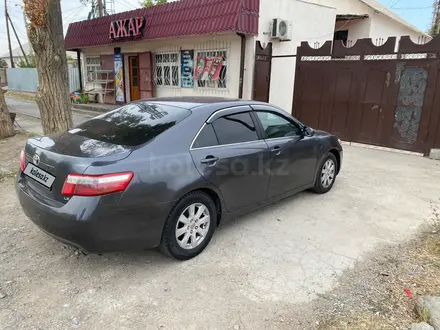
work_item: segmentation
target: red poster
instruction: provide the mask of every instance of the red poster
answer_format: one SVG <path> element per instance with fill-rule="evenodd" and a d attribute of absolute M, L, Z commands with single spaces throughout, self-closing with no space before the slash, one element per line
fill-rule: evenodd
<path fill-rule="evenodd" d="M 210 78 L 209 75 L 213 65 L 214 61 L 214 57 L 213 57 L 210 56 L 205 58 L 205 66 L 203 71 L 202 76 L 200 80 L 206 81 L 211 79 Z"/>
<path fill-rule="evenodd" d="M 218 81 L 220 77 L 220 73 L 222 66 L 223 61 L 223 57 L 221 56 L 215 56 L 217 57 L 213 57 L 213 63 L 211 69 L 209 73 L 209 80 L 216 81 Z"/>
<path fill-rule="evenodd" d="M 194 71 L 194 79 L 202 81 L 218 81 L 220 78 L 220 74 L 223 62 L 223 56 L 214 56 L 216 57 L 211 56 L 207 57 L 199 56 L 197 59 L 196 67 Z"/>

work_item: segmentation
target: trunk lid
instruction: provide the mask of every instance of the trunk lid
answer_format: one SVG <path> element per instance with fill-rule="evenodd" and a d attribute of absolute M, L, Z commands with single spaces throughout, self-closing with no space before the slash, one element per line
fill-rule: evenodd
<path fill-rule="evenodd" d="M 48 136 L 28 139 L 25 149 L 25 161 L 26 167 L 30 163 L 36 166 L 40 169 L 55 177 L 51 189 L 23 174 L 27 185 L 33 190 L 37 192 L 50 203 L 50 200 L 66 203 L 69 198 L 64 198 L 61 193 L 65 180 L 68 174 L 83 174 L 86 169 L 92 164 L 97 161 L 101 163 L 118 161 L 128 157 L 133 149 L 118 145 L 96 140 L 82 136 L 74 134 L 75 128 L 71 131 L 47 137 Z"/>

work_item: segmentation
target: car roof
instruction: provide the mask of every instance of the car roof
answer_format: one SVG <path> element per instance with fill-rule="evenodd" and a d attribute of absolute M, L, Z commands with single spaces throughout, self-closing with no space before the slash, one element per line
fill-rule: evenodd
<path fill-rule="evenodd" d="M 137 102 L 144 102 L 156 104 L 165 104 L 190 110 L 202 111 L 205 109 L 211 111 L 235 106 L 246 105 L 260 104 L 269 105 L 266 103 L 255 101 L 243 100 L 239 99 L 216 97 L 162 97 L 160 98 L 143 99 L 143 100 Z"/>

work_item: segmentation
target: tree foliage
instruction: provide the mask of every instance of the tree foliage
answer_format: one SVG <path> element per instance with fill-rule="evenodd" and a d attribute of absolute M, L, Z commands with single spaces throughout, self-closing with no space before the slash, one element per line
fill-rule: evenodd
<path fill-rule="evenodd" d="M 167 4 L 168 2 L 168 0 L 144 0 L 140 3 L 143 7 L 148 8 L 153 6 Z"/>
<path fill-rule="evenodd" d="M 21 57 L 19 61 L 15 64 L 20 68 L 36 68 L 36 60 L 35 55 L 29 54 L 28 53 L 27 58 L 28 62 L 27 63 L 24 57 Z"/>
<path fill-rule="evenodd" d="M 0 62 L 0 68 L 7 68 L 8 66 L 7 62 L 3 59 L 1 59 Z"/>
<path fill-rule="evenodd" d="M 46 19 L 49 7 L 46 0 L 24 0 L 24 10 L 30 22 L 30 28 L 40 28 L 45 27 L 47 22 Z"/>

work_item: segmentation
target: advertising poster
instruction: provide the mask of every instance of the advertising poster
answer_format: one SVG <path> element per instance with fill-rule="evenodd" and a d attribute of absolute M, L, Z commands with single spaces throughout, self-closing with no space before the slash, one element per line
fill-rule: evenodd
<path fill-rule="evenodd" d="M 122 55 L 120 54 L 115 54 L 114 57 L 114 64 L 115 86 L 115 94 L 116 102 L 119 103 L 124 103 L 125 101 L 123 83 L 123 64 Z"/>
<path fill-rule="evenodd" d="M 205 57 L 205 66 L 200 80 L 204 81 L 208 81 L 209 79 L 209 74 L 213 65 L 213 57 L 209 56 L 210 57 Z"/>
<path fill-rule="evenodd" d="M 209 56 L 207 57 L 197 57 L 197 64 L 196 69 L 194 73 L 194 79 L 202 81 L 218 81 L 220 78 L 220 74 L 223 62 L 223 56 Z"/>
<path fill-rule="evenodd" d="M 220 77 L 220 74 L 223 62 L 223 57 L 221 56 L 215 56 L 217 57 L 213 57 L 213 63 L 211 69 L 209 73 L 209 80 L 216 81 L 218 81 Z"/>
<path fill-rule="evenodd" d="M 182 50 L 181 53 L 181 84 L 182 88 L 194 88 L 194 50 Z"/>
<path fill-rule="evenodd" d="M 198 56 L 197 58 L 197 62 L 196 69 L 194 73 L 194 80 L 201 80 L 202 75 L 205 67 L 205 57 L 201 56 Z"/>

